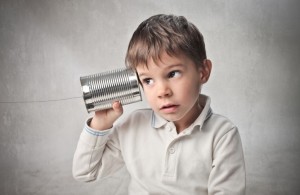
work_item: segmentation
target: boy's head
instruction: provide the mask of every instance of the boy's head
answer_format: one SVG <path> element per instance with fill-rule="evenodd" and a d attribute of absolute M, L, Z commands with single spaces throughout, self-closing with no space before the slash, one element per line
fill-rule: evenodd
<path fill-rule="evenodd" d="M 136 69 L 136 67 L 142 64 L 147 66 L 148 60 L 152 59 L 156 61 L 160 60 L 161 55 L 165 52 L 170 56 L 174 56 L 179 54 L 183 54 L 190 58 L 199 68 L 206 58 L 206 53 L 204 40 L 202 35 L 199 31 L 196 26 L 186 20 L 186 18 L 182 16 L 167 15 L 159 14 L 161 15 L 156 15 L 149 18 L 140 24 L 134 33 L 130 41 L 127 52 L 126 59 L 126 66 Z"/>
<path fill-rule="evenodd" d="M 158 114 L 167 120 L 173 122 L 179 132 L 190 125 L 199 115 L 202 108 L 199 102 L 199 94 L 201 91 L 201 86 L 208 80 L 211 69 L 211 62 L 206 57 L 205 47 L 203 37 L 196 27 L 181 16 L 167 15 L 155 15 L 141 23 L 133 35 L 128 48 L 126 59 L 127 66 L 135 69 L 137 73 L 146 98 L 154 112 Z"/>

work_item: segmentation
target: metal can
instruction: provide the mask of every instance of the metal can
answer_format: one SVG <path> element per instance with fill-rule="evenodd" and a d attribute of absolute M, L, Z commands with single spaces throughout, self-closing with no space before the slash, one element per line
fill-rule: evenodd
<path fill-rule="evenodd" d="M 120 101 L 122 105 L 124 105 L 136 102 L 143 100 L 142 99 L 138 78 L 135 70 L 128 68 L 122 68 L 92 75 L 80 77 L 81 87 L 82 87 L 83 97 L 88 114 L 93 111 L 102 110 L 112 108 L 112 104 L 116 101 Z"/>

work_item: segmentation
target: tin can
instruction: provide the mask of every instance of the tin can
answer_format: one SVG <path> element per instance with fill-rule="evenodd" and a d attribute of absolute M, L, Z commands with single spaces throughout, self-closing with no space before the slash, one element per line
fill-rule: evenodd
<path fill-rule="evenodd" d="M 112 104 L 116 101 L 120 101 L 122 105 L 124 105 L 140 101 L 142 100 L 142 98 L 138 78 L 135 70 L 127 68 L 120 69 L 112 70 L 111 71 L 80 77 L 81 87 L 82 87 L 83 97 L 88 114 L 93 111 L 102 110 L 112 108 Z"/>

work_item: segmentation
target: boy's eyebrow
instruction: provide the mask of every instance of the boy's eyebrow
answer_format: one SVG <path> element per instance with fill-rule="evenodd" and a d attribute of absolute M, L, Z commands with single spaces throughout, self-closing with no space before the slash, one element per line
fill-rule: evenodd
<path fill-rule="evenodd" d="M 147 72 L 143 72 L 143 70 L 141 73 L 137 72 L 138 76 L 139 77 L 143 76 L 147 76 L 148 75 Z"/>
<path fill-rule="evenodd" d="M 177 68 L 185 68 L 185 65 L 184 65 L 180 63 L 176 64 L 171 64 L 166 66 L 168 67 L 164 68 L 167 70 Z"/>
<path fill-rule="evenodd" d="M 146 76 L 146 74 L 144 73 L 139 74 L 138 72 L 138 77 Z"/>
<path fill-rule="evenodd" d="M 184 65 L 180 63 L 178 64 L 174 64 L 168 65 L 168 69 L 170 69 L 174 67 L 184 67 Z"/>
<path fill-rule="evenodd" d="M 176 64 L 166 65 L 165 69 L 168 69 L 166 70 L 178 67 L 185 67 L 183 64 L 179 63 L 180 64 Z M 142 73 L 138 73 L 139 78 L 140 77 L 145 76 L 147 76 L 147 73 L 141 72 Z"/>

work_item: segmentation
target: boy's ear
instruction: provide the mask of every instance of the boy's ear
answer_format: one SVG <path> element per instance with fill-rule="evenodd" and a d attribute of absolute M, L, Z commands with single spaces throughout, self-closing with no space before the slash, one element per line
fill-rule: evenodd
<path fill-rule="evenodd" d="M 203 59 L 203 64 L 200 68 L 200 78 L 201 84 L 202 84 L 206 83 L 209 79 L 212 68 L 212 64 L 211 60 L 207 59 L 205 59 L 204 61 Z"/>

